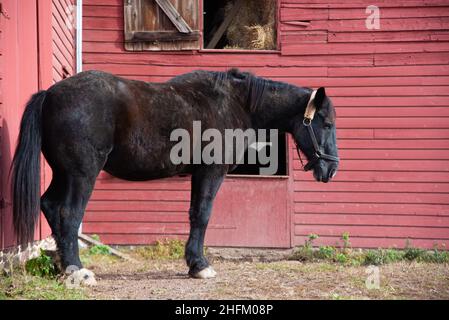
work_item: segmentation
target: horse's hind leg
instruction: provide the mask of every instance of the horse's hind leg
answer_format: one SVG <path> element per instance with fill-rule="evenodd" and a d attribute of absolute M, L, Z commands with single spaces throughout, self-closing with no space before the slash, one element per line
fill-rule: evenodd
<path fill-rule="evenodd" d="M 226 168 L 223 166 L 204 166 L 197 169 L 192 176 L 191 205 L 189 210 L 190 226 L 190 235 L 186 247 L 185 253 L 186 261 L 189 267 L 189 273 L 192 277 L 199 278 L 210 278 L 215 276 L 215 272 L 210 266 L 203 253 L 204 240 L 206 231 L 212 208 L 213 201 L 226 173 Z"/>
<path fill-rule="evenodd" d="M 92 272 L 83 268 L 79 257 L 78 238 L 78 230 L 83 217 L 85 208 L 92 192 L 94 185 L 96 176 L 78 176 L 53 171 L 53 180 L 41 199 L 41 207 L 50 226 L 57 245 L 60 262 L 61 271 L 67 274 L 71 274 L 73 280 L 80 284 L 89 285 L 95 285 L 96 281 Z"/>
<path fill-rule="evenodd" d="M 79 258 L 78 243 L 78 230 L 83 217 L 85 208 L 90 197 L 95 181 L 95 177 L 75 176 L 65 173 L 55 172 L 49 188 L 42 197 L 41 202 L 41 208 L 52 230 L 53 235 L 56 241 L 63 271 L 69 266 L 73 266 L 81 269 L 82 265 Z"/>

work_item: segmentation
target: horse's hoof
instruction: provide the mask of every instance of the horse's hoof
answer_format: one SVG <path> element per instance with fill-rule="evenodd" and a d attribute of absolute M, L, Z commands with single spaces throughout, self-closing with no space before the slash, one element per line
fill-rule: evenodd
<path fill-rule="evenodd" d="M 215 270 L 210 266 L 196 273 L 191 275 L 194 278 L 201 279 L 205 279 L 214 278 L 216 275 L 217 274 Z"/>
<path fill-rule="evenodd" d="M 97 281 L 96 281 L 94 273 L 88 269 L 82 268 L 82 269 L 74 271 L 69 275 L 65 281 L 67 287 L 74 288 L 82 286 L 90 287 L 95 286 L 97 285 Z"/>
<path fill-rule="evenodd" d="M 81 277 L 82 277 L 81 281 L 81 285 L 88 286 L 96 286 L 97 284 L 97 282 L 95 278 L 95 274 L 91 271 L 87 269 L 84 268 L 80 270 Z"/>

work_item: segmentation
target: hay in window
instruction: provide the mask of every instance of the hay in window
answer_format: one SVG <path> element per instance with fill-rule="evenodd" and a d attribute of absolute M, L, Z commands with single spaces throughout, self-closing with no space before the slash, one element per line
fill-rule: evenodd
<path fill-rule="evenodd" d="M 228 42 L 228 46 L 234 48 L 256 50 L 272 50 L 276 49 L 276 0 L 245 0 L 237 15 L 234 17 L 227 30 L 226 35 Z M 230 1 L 225 8 L 225 16 L 230 12 L 235 1 Z"/>

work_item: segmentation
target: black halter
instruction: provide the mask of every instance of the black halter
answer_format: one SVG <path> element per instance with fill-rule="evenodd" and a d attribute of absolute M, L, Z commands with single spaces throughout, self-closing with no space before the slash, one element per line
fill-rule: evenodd
<path fill-rule="evenodd" d="M 309 159 L 308 163 L 305 166 L 300 154 L 300 150 L 298 145 L 294 139 L 296 145 L 299 158 L 304 171 L 308 171 L 312 169 L 319 160 L 321 159 L 334 162 L 339 162 L 339 157 L 329 155 L 321 151 L 312 126 L 312 122 L 314 115 L 315 111 L 313 104 L 313 100 L 316 92 L 313 92 L 307 106 L 302 125 L 306 127 L 313 144 L 314 152 L 312 159 Z M 313 111 L 310 109 L 313 108 Z"/>
<path fill-rule="evenodd" d="M 318 160 L 323 159 L 328 161 L 339 162 L 339 157 L 334 156 L 321 152 L 320 148 L 317 141 L 313 128 L 311 124 L 311 119 L 305 118 L 304 117 L 303 124 L 306 127 L 313 144 L 314 150 L 313 158 L 308 160 L 310 161 L 305 165 L 304 164 L 299 151 L 300 150 L 298 145 L 296 145 L 300 161 L 304 171 L 308 171 L 312 169 L 318 161 Z"/>

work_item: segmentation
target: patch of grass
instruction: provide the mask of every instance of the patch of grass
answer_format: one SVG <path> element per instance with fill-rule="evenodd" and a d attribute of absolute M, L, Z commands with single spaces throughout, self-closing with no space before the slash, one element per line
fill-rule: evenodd
<path fill-rule="evenodd" d="M 97 244 L 92 246 L 88 249 L 87 254 L 96 255 L 107 255 L 111 254 L 110 247 L 106 245 L 102 244 Z M 96 234 L 91 234 L 90 237 L 94 240 L 101 242 L 101 241 L 100 237 Z"/>
<path fill-rule="evenodd" d="M 449 251 L 440 251 L 439 249 L 435 248 L 432 252 L 432 253 L 427 255 L 427 262 L 440 263 L 449 263 Z"/>
<path fill-rule="evenodd" d="M 309 235 L 308 239 L 306 240 L 304 245 L 296 249 L 293 253 L 290 259 L 294 260 L 315 262 L 325 260 L 323 261 L 336 262 L 344 264 L 351 262 L 354 264 L 353 260 L 355 261 L 352 256 L 350 246 L 349 234 L 346 233 L 342 235 L 343 245 L 340 249 L 332 246 L 321 246 L 317 249 L 313 247 L 313 242 L 320 237 L 314 234 Z"/>
<path fill-rule="evenodd" d="M 405 252 L 405 256 L 407 260 L 412 261 L 431 263 L 449 263 L 449 251 L 442 251 L 435 247 L 433 251 L 428 251 L 420 249 L 412 248 L 407 248 Z"/>
<path fill-rule="evenodd" d="M 410 242 L 407 242 L 405 250 L 391 249 L 382 249 L 354 252 L 351 247 L 350 238 L 348 233 L 344 233 L 341 238 L 343 243 L 340 247 L 326 246 L 321 246 L 318 248 L 313 248 L 313 240 L 320 238 L 314 234 L 310 235 L 303 246 L 298 247 L 293 253 L 289 259 L 293 260 L 314 262 L 321 261 L 326 261 L 355 266 L 362 265 L 380 265 L 402 261 L 411 261 L 437 263 L 449 263 L 449 251 L 441 250 L 436 247 L 433 251 L 429 251 L 411 246 Z"/>
<path fill-rule="evenodd" d="M 98 264 L 112 264 L 118 261 L 119 258 L 111 254 L 111 249 L 109 246 L 102 244 L 97 244 L 85 249 L 80 250 L 80 258 L 82 263 L 87 267 Z M 98 235 L 93 234 L 89 236 L 97 241 L 101 241 Z"/>
<path fill-rule="evenodd" d="M 62 281 L 58 270 L 54 263 L 53 259 L 42 250 L 39 257 L 28 260 L 21 268 L 15 268 L 8 274 L 0 275 L 0 300 L 5 299 L 22 299 L 45 300 L 64 300 L 83 299 L 87 297 L 81 288 L 75 289 L 68 289 Z"/>
<path fill-rule="evenodd" d="M 42 249 L 38 257 L 28 260 L 25 264 L 25 269 L 28 274 L 33 276 L 52 279 L 56 278 L 59 274 L 57 269 L 52 258 L 45 254 L 45 253 Z"/>
<path fill-rule="evenodd" d="M 14 272 L 14 275 L 8 276 L 0 276 L 0 300 L 10 299 L 13 300 L 25 299 L 36 300 L 76 300 L 85 299 L 86 295 L 83 289 L 69 289 L 60 280 L 30 275 L 25 272 Z"/>
<path fill-rule="evenodd" d="M 88 248 L 80 250 L 80 259 L 83 265 L 87 268 L 100 264 L 106 264 L 110 265 L 120 261 L 120 258 L 111 254 L 105 254 L 103 251 L 99 250 L 100 251 L 95 250 L 91 251 L 91 248 Z"/>
<path fill-rule="evenodd" d="M 335 254 L 335 262 L 341 263 L 343 264 L 347 263 L 350 259 L 350 257 L 344 253 L 342 252 Z"/>
<path fill-rule="evenodd" d="M 90 234 L 89 236 L 93 239 L 97 241 L 101 241 L 99 235 L 95 234 Z"/>
<path fill-rule="evenodd" d="M 406 254 L 404 251 L 392 249 L 380 249 L 376 250 L 369 250 L 363 253 L 363 265 L 381 265 L 400 261 L 404 260 Z"/>
<path fill-rule="evenodd" d="M 165 239 L 167 240 L 157 241 L 154 245 L 148 246 L 144 246 L 136 248 L 135 251 L 136 254 L 146 259 L 152 259 L 173 260 L 180 259 L 184 257 L 185 242 L 181 240 L 175 239 Z"/>
<path fill-rule="evenodd" d="M 313 244 L 314 240 L 319 239 L 318 235 L 314 234 L 310 234 L 306 240 L 304 245 L 299 247 L 295 250 L 290 258 L 291 260 L 306 261 L 313 261 L 315 257 L 315 253 L 314 251 Z"/>
<path fill-rule="evenodd" d="M 292 260 L 296 260 L 304 262 L 316 260 L 314 258 L 314 252 L 313 248 L 305 247 L 306 246 L 301 246 L 294 251 L 290 258 Z"/>
<path fill-rule="evenodd" d="M 88 268 L 88 269 L 94 266 L 99 265 L 111 265 L 120 261 L 120 258 L 113 255 L 95 254 L 93 254 L 89 253 L 88 249 L 83 249 L 85 250 L 80 250 L 80 259 L 84 267 Z"/>
<path fill-rule="evenodd" d="M 410 261 L 417 260 L 422 257 L 424 256 L 426 251 L 422 249 L 416 248 L 410 247 L 412 248 L 406 248 L 404 256 L 404 258 Z"/>
<path fill-rule="evenodd" d="M 343 242 L 343 251 L 346 252 L 349 250 L 350 250 L 351 246 L 350 237 L 349 232 L 344 232 L 346 233 L 343 233 L 341 238 Z"/>
<path fill-rule="evenodd" d="M 319 247 L 318 251 L 315 255 L 317 256 L 317 258 L 325 260 L 332 260 L 336 253 L 336 249 L 334 247 L 330 246 L 323 246 Z"/>
<path fill-rule="evenodd" d="M 110 247 L 106 245 L 100 244 L 102 245 L 95 245 L 89 248 L 89 254 L 94 255 L 108 255 L 112 252 L 110 252 Z"/>

